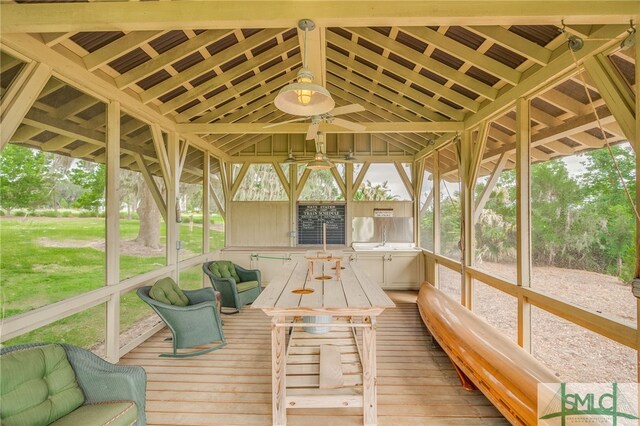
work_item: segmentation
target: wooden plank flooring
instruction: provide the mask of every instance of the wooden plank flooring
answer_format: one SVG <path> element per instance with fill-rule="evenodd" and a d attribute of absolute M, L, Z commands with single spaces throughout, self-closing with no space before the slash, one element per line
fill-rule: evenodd
<path fill-rule="evenodd" d="M 262 311 L 245 308 L 240 314 L 223 316 L 225 323 L 223 328 L 228 344 L 225 348 L 193 358 L 158 358 L 159 353 L 170 351 L 171 343 L 163 340 L 169 333 L 165 328 L 124 357 L 120 363 L 126 365 L 138 365 L 145 368 L 148 374 L 147 397 L 148 425 L 271 425 L 271 363 L 270 320 Z M 377 355 L 378 359 L 378 425 L 503 425 L 508 423 L 479 391 L 468 392 L 462 389 L 452 366 L 443 351 L 433 345 L 432 340 L 421 320 L 415 304 L 415 292 L 389 292 L 398 307 L 386 310 L 379 318 Z M 361 408 L 328 408 L 324 409 L 287 409 L 288 425 L 362 425 Z"/>

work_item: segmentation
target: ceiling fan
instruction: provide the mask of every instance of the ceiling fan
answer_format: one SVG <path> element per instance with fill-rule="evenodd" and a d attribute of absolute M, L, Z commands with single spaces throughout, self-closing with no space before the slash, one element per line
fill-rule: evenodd
<path fill-rule="evenodd" d="M 311 122 L 307 130 L 306 139 L 308 140 L 316 138 L 321 123 L 333 124 L 356 132 L 363 132 L 367 127 L 358 123 L 351 122 L 341 118 L 336 118 L 337 115 L 347 114 L 364 111 L 366 109 L 358 104 L 352 104 L 334 108 L 328 112 L 320 114 L 302 117 L 271 124 L 265 126 L 262 128 L 269 128 L 278 126 L 284 124 L 303 121 L 311 119 Z"/>
<path fill-rule="evenodd" d="M 357 160 L 354 156 L 352 151 L 351 151 L 343 157 L 334 158 L 330 159 L 326 153 L 325 136 L 322 132 L 317 132 L 316 136 L 312 139 L 315 139 L 315 143 L 316 151 L 313 157 L 300 157 L 296 158 L 290 150 L 287 158 L 282 162 L 286 164 L 299 163 L 306 163 L 306 168 L 314 170 L 325 170 L 336 166 L 333 162 L 350 163 L 356 162 Z"/>
<path fill-rule="evenodd" d="M 287 85 L 280 90 L 274 101 L 274 105 L 283 112 L 302 117 L 268 125 L 263 128 L 268 128 L 287 123 L 302 121 L 310 119 L 311 123 L 308 129 L 306 139 L 315 139 L 321 123 L 330 123 L 357 132 L 362 132 L 367 128 L 363 125 L 334 117 L 338 115 L 347 114 L 364 111 L 364 106 L 353 104 L 335 108 L 335 102 L 327 89 L 320 85 L 313 83 L 313 74 L 307 67 L 306 57 L 307 53 L 307 31 L 315 29 L 315 23 L 307 18 L 298 22 L 298 27 L 304 31 L 303 66 L 298 72 L 295 82 Z"/>

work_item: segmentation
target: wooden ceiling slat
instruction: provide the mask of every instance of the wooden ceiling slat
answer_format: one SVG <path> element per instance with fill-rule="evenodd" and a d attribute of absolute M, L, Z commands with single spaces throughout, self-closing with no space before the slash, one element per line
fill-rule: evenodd
<path fill-rule="evenodd" d="M 426 27 L 403 27 L 402 30 L 415 37 L 435 46 L 440 49 L 452 55 L 464 60 L 489 73 L 496 76 L 512 85 L 516 85 L 520 81 L 521 73 L 507 66 L 445 36 Z"/>
<path fill-rule="evenodd" d="M 208 72 L 215 67 L 241 55 L 262 42 L 279 34 L 284 30 L 269 29 L 238 43 L 230 48 L 224 50 L 185 70 L 178 75 L 163 82 L 142 93 L 141 97 L 144 102 L 148 102 L 169 91 Z M 253 68 L 255 64 L 277 57 L 282 53 L 269 51 L 258 55 L 254 59 L 218 75 L 183 94 L 172 99 L 161 106 L 161 112 L 166 113 L 185 104 L 198 96 L 202 96 L 219 86 L 242 75 Z M 298 44 L 294 38 L 284 43 L 280 48 L 290 50 Z"/>
<path fill-rule="evenodd" d="M 456 69 L 448 66 L 423 54 L 425 52 L 419 52 L 385 36 L 376 31 L 366 28 L 352 28 L 351 30 L 359 36 L 366 38 L 388 50 L 405 58 L 422 68 L 426 69 L 448 80 L 451 80 L 463 87 L 486 98 L 492 100 L 496 98 L 498 94 L 498 90 L 475 79 L 465 74 L 460 72 Z"/>
<path fill-rule="evenodd" d="M 83 57 L 82 59 L 86 67 L 89 71 L 93 71 L 108 63 L 117 57 L 126 54 L 139 47 L 153 38 L 162 35 L 163 31 L 133 31 L 109 44 Z"/>
<path fill-rule="evenodd" d="M 473 26 L 467 28 L 470 30 L 506 48 L 507 48 L 536 63 L 543 66 L 547 64 L 551 57 L 552 51 L 535 43 L 517 35 L 513 32 L 499 26 L 485 26 L 479 27 Z"/>
<path fill-rule="evenodd" d="M 417 122 L 423 117 L 431 121 L 440 121 L 445 118 L 417 103 L 412 99 L 402 96 L 402 93 L 396 93 L 380 85 L 374 85 L 366 79 L 360 76 L 342 68 L 330 62 L 327 67 L 330 73 L 335 75 L 346 81 L 355 83 L 362 87 L 371 87 L 379 96 L 391 100 L 406 110 L 411 112 L 416 116 L 408 120 Z M 409 92 L 414 90 L 392 79 L 381 78 L 385 76 L 380 75 L 375 78 L 380 79 L 382 84 L 393 82 L 398 84 L 391 83 L 395 88 Z M 354 63 L 349 66 L 355 69 L 358 64 Z M 420 97 L 414 94 L 416 98 Z"/>
<path fill-rule="evenodd" d="M 394 73 L 399 76 L 431 91 L 449 99 L 455 99 L 465 104 L 468 109 L 475 111 L 479 108 L 479 104 L 449 89 L 445 88 L 433 81 L 388 59 L 369 51 L 361 50 L 358 55 L 379 66 Z M 456 120 L 462 120 L 464 115 L 463 111 L 453 108 L 427 96 L 422 96 L 422 102 L 430 108 Z M 328 31 L 327 36 L 328 41 L 348 51 L 356 50 L 358 45 L 352 41 L 347 40 Z M 371 69 L 369 77 L 378 73 L 375 69 Z"/>
<path fill-rule="evenodd" d="M 225 30 L 209 30 L 167 51 L 121 75 L 116 77 L 115 81 L 118 88 L 123 89 L 167 66 L 187 56 L 202 47 L 212 43 L 226 35 L 229 32 Z"/>
<path fill-rule="evenodd" d="M 261 85 L 265 81 L 300 64 L 301 60 L 300 56 L 294 56 L 277 65 L 242 82 L 225 91 L 206 100 L 182 113 L 175 119 L 180 122 L 186 122 L 196 115 L 212 108 L 224 101 L 235 97 L 242 98 L 240 94 L 254 86 L 258 85 L 260 86 L 250 93 L 255 97 L 255 90 L 265 93 L 265 85 Z M 221 114 L 218 109 L 214 109 L 196 120 L 196 122 L 209 122 L 215 119 Z M 285 82 L 291 81 L 292 75 L 283 76 Z"/>

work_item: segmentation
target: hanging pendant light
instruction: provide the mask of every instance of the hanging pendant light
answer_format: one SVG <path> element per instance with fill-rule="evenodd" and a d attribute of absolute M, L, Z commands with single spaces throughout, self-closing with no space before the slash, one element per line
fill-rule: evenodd
<path fill-rule="evenodd" d="M 306 55 L 307 43 L 307 31 L 313 30 L 315 26 L 314 22 L 308 19 L 304 19 L 298 22 L 298 27 L 304 31 L 303 62 L 303 66 L 298 72 L 295 83 L 292 83 L 282 88 L 274 100 L 274 105 L 280 110 L 291 115 L 304 116 L 321 115 L 329 112 L 334 108 L 335 103 L 327 89 L 317 84 L 313 84 L 313 74 L 307 67 Z"/>
<path fill-rule="evenodd" d="M 316 153 L 313 160 L 307 164 L 306 168 L 313 170 L 326 170 L 334 167 L 334 164 L 329 160 L 324 152 L 324 135 L 322 132 L 318 132 L 316 136 Z"/>

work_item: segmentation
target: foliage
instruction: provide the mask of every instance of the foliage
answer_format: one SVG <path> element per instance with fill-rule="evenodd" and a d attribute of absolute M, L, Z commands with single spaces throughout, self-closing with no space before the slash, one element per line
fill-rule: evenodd
<path fill-rule="evenodd" d="M 45 203 L 48 191 L 46 183 L 46 177 L 47 165 L 44 153 L 15 145 L 10 144 L 5 147 L 0 156 L 0 203 L 9 213 L 16 208 L 31 209 L 41 206 Z"/>
<path fill-rule="evenodd" d="M 70 171 L 70 180 L 83 189 L 82 193 L 75 201 L 75 206 L 97 213 L 104 206 L 106 182 L 106 167 L 102 164 L 98 164 L 85 161 L 78 161 Z"/>
<path fill-rule="evenodd" d="M 56 220 L 1 218 L 0 250 L 2 283 L 1 303 L 2 309 L 0 317 L 5 318 L 103 287 L 105 255 L 101 244 L 104 240 L 104 219 L 75 217 Z M 104 304 L 61 320 L 4 343 L 17 344 L 32 341 L 58 341 L 89 347 L 104 339 Z M 137 256 L 120 254 L 121 278 L 135 276 L 162 267 L 165 263 L 165 256 Z M 141 318 L 151 313 L 147 306 L 139 303 L 134 291 L 121 297 L 121 330 L 126 330 Z M 190 232 L 187 225 L 181 224 L 181 238 L 185 244 L 185 250 L 196 252 L 201 246 L 201 232 Z M 120 220 L 120 233 L 123 241 L 135 238 L 138 228 L 138 221 Z M 210 231 L 210 245 L 212 250 L 221 248 L 224 244 L 224 234 L 217 231 Z M 197 280 L 195 270 L 181 272 L 181 279 L 193 286 Z M 166 234 L 163 226 L 161 234 Z"/>
<path fill-rule="evenodd" d="M 287 195 L 272 165 L 270 164 L 251 164 L 239 187 L 234 199 L 237 201 L 274 201 L 287 200 Z"/>
<path fill-rule="evenodd" d="M 635 263 L 634 213 L 622 186 L 611 157 L 607 149 L 598 149 L 581 155 L 582 173 L 571 175 L 564 161 L 557 159 L 533 164 L 531 171 L 532 262 L 537 265 L 545 265 L 588 270 L 617 276 L 625 280 L 631 279 Z M 497 262 L 514 262 L 516 255 L 516 192 L 514 170 L 502 172 L 476 223 L 476 253 L 479 259 Z M 448 256 L 456 255 L 454 244 L 459 240 L 460 210 L 451 207 L 459 204 L 459 194 L 453 193 L 451 202 L 441 203 L 441 253 Z M 631 195 L 635 194 L 635 158 L 632 150 L 621 146 L 611 147 Z M 433 219 L 429 208 L 421 218 L 421 232 L 431 232 Z M 476 186 L 476 199 L 484 190 L 484 182 Z"/>
<path fill-rule="evenodd" d="M 392 195 L 391 190 L 388 186 L 388 181 L 385 181 L 381 184 L 372 184 L 372 181 L 366 180 L 360 187 L 354 195 L 354 201 L 392 201 L 397 199 L 399 197 L 396 195 Z"/>
<path fill-rule="evenodd" d="M 300 196 L 300 200 L 309 201 L 328 201 L 343 200 L 344 198 L 330 170 L 312 170 Z"/>

